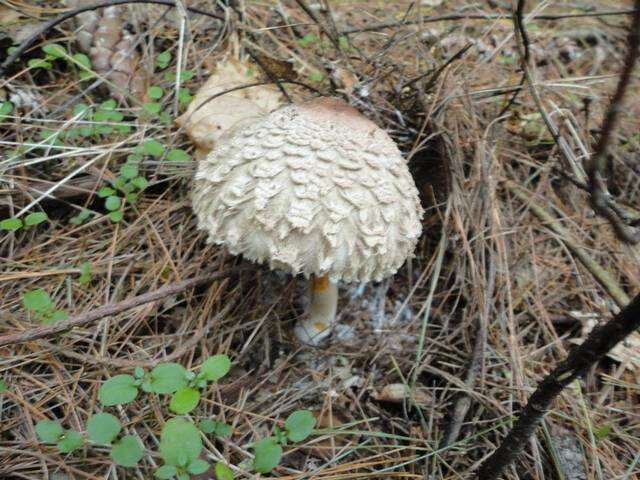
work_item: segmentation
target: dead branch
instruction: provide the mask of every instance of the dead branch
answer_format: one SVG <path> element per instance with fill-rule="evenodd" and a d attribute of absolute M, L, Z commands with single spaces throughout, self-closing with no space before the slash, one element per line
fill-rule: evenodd
<path fill-rule="evenodd" d="M 629 86 L 634 68 L 640 55 L 640 0 L 636 0 L 633 18 L 627 39 L 628 47 L 623 67 L 616 90 L 607 110 L 600 135 L 587 169 L 589 179 L 590 199 L 592 207 L 596 213 L 608 220 L 617 236 L 621 241 L 631 244 L 637 244 L 640 240 L 640 230 L 633 227 L 634 221 L 615 201 L 608 191 L 606 179 L 607 159 L 607 153 L 612 135 L 618 123 L 619 112 L 622 110 L 625 93 Z"/>
<path fill-rule="evenodd" d="M 546 376 L 532 395 L 512 429 L 500 446 L 481 466 L 478 473 L 478 480 L 494 480 L 498 478 L 506 467 L 513 462 L 524 447 L 553 400 L 561 393 L 564 388 L 583 375 L 602 358 L 617 344 L 634 331 L 640 328 L 640 295 L 637 295 L 624 309 L 611 320 L 605 324 L 595 328 L 583 343 L 570 351 L 569 356 L 554 369 L 550 374 Z"/>
<path fill-rule="evenodd" d="M 237 269 L 231 269 L 224 272 L 213 272 L 201 275 L 182 281 L 166 285 L 156 290 L 88 311 L 51 325 L 43 326 L 17 333 L 0 337 L 0 347 L 17 344 L 54 335 L 79 326 L 87 325 L 105 317 L 118 314 L 144 304 L 164 298 L 168 296 L 183 292 L 189 288 L 223 278 L 237 272 Z"/>

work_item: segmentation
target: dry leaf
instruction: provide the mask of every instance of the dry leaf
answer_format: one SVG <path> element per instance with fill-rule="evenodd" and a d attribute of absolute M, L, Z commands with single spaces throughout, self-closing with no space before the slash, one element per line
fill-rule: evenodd
<path fill-rule="evenodd" d="M 392 383 L 394 384 L 389 384 L 384 387 L 378 392 L 373 392 L 372 397 L 378 401 L 394 403 L 400 403 L 411 399 L 411 392 L 408 386 L 401 383 Z M 416 388 L 413 399 L 416 404 L 421 404 L 423 405 L 430 404 L 433 399 L 426 388 Z"/>
<path fill-rule="evenodd" d="M 261 116 L 280 106 L 284 100 L 281 94 L 273 85 L 261 85 L 225 93 L 209 101 L 212 96 L 238 86 L 249 84 L 257 81 L 257 75 L 251 72 L 255 70 L 249 63 L 232 60 L 224 60 L 217 65 L 216 70 L 199 90 L 190 104 L 186 112 L 176 120 L 178 125 L 185 128 L 187 134 L 198 148 L 198 154 L 205 153 L 212 149 L 215 143 L 222 135 L 226 131 L 244 121 Z"/>

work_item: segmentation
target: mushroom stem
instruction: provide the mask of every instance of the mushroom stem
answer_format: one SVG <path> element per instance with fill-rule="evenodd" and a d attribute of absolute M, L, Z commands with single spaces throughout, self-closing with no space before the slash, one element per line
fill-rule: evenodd
<path fill-rule="evenodd" d="M 311 301 L 307 312 L 294 328 L 294 332 L 299 341 L 305 344 L 316 346 L 325 338 L 330 334 L 335 318 L 337 308 L 338 290 L 337 283 L 330 281 L 327 275 L 319 277 L 312 277 L 310 281 Z"/>

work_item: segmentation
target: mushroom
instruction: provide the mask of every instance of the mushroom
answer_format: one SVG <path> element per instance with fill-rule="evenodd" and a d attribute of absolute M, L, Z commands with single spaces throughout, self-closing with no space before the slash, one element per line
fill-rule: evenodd
<path fill-rule="evenodd" d="M 231 253 L 295 274 L 303 274 L 311 282 L 311 302 L 308 310 L 295 327 L 294 334 L 303 343 L 317 345 L 330 333 L 335 320 L 338 295 L 337 282 L 356 282 L 377 281 L 394 274 L 412 253 L 421 232 L 422 209 L 415 184 L 396 145 L 384 131 L 342 100 L 322 96 L 307 103 L 287 105 L 259 119 L 244 122 L 221 137 L 207 157 L 199 162 L 195 178 L 192 202 L 198 221 L 198 228 L 208 232 L 208 242 L 226 246 Z"/>

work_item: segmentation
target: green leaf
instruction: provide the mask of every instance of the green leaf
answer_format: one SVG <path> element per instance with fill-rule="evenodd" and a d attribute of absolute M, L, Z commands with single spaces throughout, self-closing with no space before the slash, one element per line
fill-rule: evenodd
<path fill-rule="evenodd" d="M 174 162 L 187 162 L 191 160 L 190 155 L 182 149 L 171 149 L 167 155 L 167 160 Z"/>
<path fill-rule="evenodd" d="M 57 310 L 49 314 L 45 315 L 42 321 L 42 325 L 48 325 L 53 324 L 59 321 L 67 320 L 69 316 L 67 312 L 63 310 Z"/>
<path fill-rule="evenodd" d="M 165 51 L 161 53 L 156 57 L 156 66 L 157 66 L 161 69 L 163 69 L 167 67 L 171 61 L 172 57 L 170 52 L 169 51 Z"/>
<path fill-rule="evenodd" d="M 199 427 L 202 432 L 208 434 L 212 433 L 217 436 L 224 437 L 228 436 L 231 432 L 231 426 L 221 422 L 209 419 L 204 419 L 199 422 Z"/>
<path fill-rule="evenodd" d="M 162 430 L 159 451 L 161 456 L 166 464 L 173 465 L 188 464 L 199 456 L 203 447 L 200 433 L 194 424 L 180 417 L 176 417 L 167 421 Z"/>
<path fill-rule="evenodd" d="M 91 62 L 88 56 L 82 53 L 77 53 L 72 56 L 72 57 L 75 61 L 78 64 L 83 67 L 87 69 L 91 69 Z M 92 73 L 90 72 L 84 72 L 87 73 Z"/>
<path fill-rule="evenodd" d="M 148 180 L 145 178 L 140 176 L 132 179 L 131 182 L 134 186 L 140 190 L 144 190 L 148 185 Z"/>
<path fill-rule="evenodd" d="M 114 187 L 119 190 L 121 190 L 124 186 L 126 183 L 126 179 L 123 179 L 125 178 L 118 176 L 120 177 L 117 177 L 111 182 Z"/>
<path fill-rule="evenodd" d="M 129 192 L 125 196 L 126 200 L 130 203 L 133 204 L 137 202 L 138 200 L 138 194 Z"/>
<path fill-rule="evenodd" d="M 285 427 L 289 440 L 296 442 L 304 440 L 311 434 L 316 423 L 316 420 L 310 410 L 297 410 L 290 415 L 285 422 Z"/>
<path fill-rule="evenodd" d="M 100 103 L 100 108 L 104 110 L 112 110 L 116 108 L 117 104 L 116 100 L 114 99 L 110 99 L 108 100 L 107 100 L 101 104 Z"/>
<path fill-rule="evenodd" d="M 112 195 L 108 197 L 107 198 L 105 202 L 105 206 L 108 210 L 112 211 L 117 210 L 120 208 L 121 204 L 121 200 L 118 196 Z"/>
<path fill-rule="evenodd" d="M 114 223 L 120 222 L 123 218 L 123 213 L 120 211 L 113 211 L 108 214 L 109 219 Z"/>
<path fill-rule="evenodd" d="M 134 370 L 134 374 L 135 378 L 142 378 L 144 377 L 146 373 L 143 367 L 137 366 Z"/>
<path fill-rule="evenodd" d="M 152 389 L 155 393 L 162 394 L 166 394 L 173 393 L 182 388 L 186 387 L 188 383 L 186 377 L 187 371 L 182 365 L 175 363 L 164 363 L 156 366 L 151 372 L 150 376 Z"/>
<path fill-rule="evenodd" d="M 198 405 L 200 398 L 200 391 L 192 388 L 183 388 L 175 392 L 171 399 L 169 409 L 178 414 L 185 414 L 191 412 Z"/>
<path fill-rule="evenodd" d="M 171 465 L 163 465 L 154 471 L 154 476 L 159 479 L 163 480 L 170 479 L 177 475 L 177 470 L 175 466 Z"/>
<path fill-rule="evenodd" d="M 177 480 L 190 480 L 190 475 L 187 473 L 179 473 L 177 476 Z"/>
<path fill-rule="evenodd" d="M 600 441 L 607 437 L 610 434 L 612 427 L 606 424 L 601 426 L 594 431 L 594 435 L 596 439 L 596 440 Z"/>
<path fill-rule="evenodd" d="M 120 440 L 113 444 L 111 451 L 110 456 L 116 464 L 125 467 L 132 467 L 136 466 L 143 456 L 144 452 L 143 447 L 139 439 L 132 435 L 126 435 L 120 439 Z"/>
<path fill-rule="evenodd" d="M 106 406 L 125 404 L 135 400 L 138 394 L 138 389 L 135 383 L 135 378 L 130 375 L 116 375 L 105 382 L 99 389 L 99 399 L 102 404 Z"/>
<path fill-rule="evenodd" d="M 47 220 L 48 219 L 48 215 L 44 212 L 34 212 L 29 214 L 25 217 L 24 224 L 27 226 L 33 226 L 41 223 Z"/>
<path fill-rule="evenodd" d="M 111 444 L 120 432 L 122 427 L 118 418 L 111 414 L 102 412 L 92 416 L 87 423 L 87 433 L 90 440 L 95 443 L 106 445 Z"/>
<path fill-rule="evenodd" d="M 22 301 L 24 306 L 27 310 L 31 310 L 37 312 L 44 312 L 50 309 L 53 305 L 53 304 L 49 295 L 45 290 L 41 289 L 36 289 L 28 292 L 24 294 Z"/>
<path fill-rule="evenodd" d="M 142 157 L 140 155 L 136 154 L 131 154 L 127 156 L 127 163 L 137 164 L 141 162 L 142 161 Z"/>
<path fill-rule="evenodd" d="M 97 195 L 102 198 L 108 197 L 113 195 L 117 192 L 115 190 L 107 186 L 103 186 L 97 191 Z"/>
<path fill-rule="evenodd" d="M 195 459 L 189 464 L 187 469 L 188 473 L 195 475 L 204 473 L 208 470 L 209 466 L 208 462 L 204 460 L 200 459 Z"/>
<path fill-rule="evenodd" d="M 20 229 L 23 225 L 23 223 L 21 219 L 17 218 L 10 218 L 0 221 L 0 230 L 16 231 L 16 230 Z"/>
<path fill-rule="evenodd" d="M 65 48 L 61 45 L 54 43 L 46 45 L 41 48 L 46 54 L 50 55 L 55 58 L 64 58 L 67 53 Z"/>
<path fill-rule="evenodd" d="M 191 94 L 191 90 L 190 89 L 185 87 L 181 87 L 178 91 L 178 99 L 180 103 L 184 104 L 188 104 L 193 98 Z"/>
<path fill-rule="evenodd" d="M 55 443 L 59 440 L 63 433 L 63 429 L 58 421 L 46 420 L 42 420 L 37 423 L 35 427 L 36 434 L 41 441 L 47 443 Z"/>
<path fill-rule="evenodd" d="M 13 106 L 12 102 L 8 101 L 2 101 L 4 102 L 0 102 L 0 120 L 11 113 L 13 110 Z"/>
<path fill-rule="evenodd" d="M 127 163 L 127 164 L 122 165 L 121 170 L 120 168 L 120 173 L 124 178 L 128 179 L 132 179 L 138 176 L 138 168 L 136 165 Z"/>
<path fill-rule="evenodd" d="M 49 62 L 43 59 L 39 58 L 33 58 L 35 59 L 30 59 L 27 63 L 27 65 L 31 68 L 38 68 L 51 69 L 53 65 Z"/>
<path fill-rule="evenodd" d="M 257 442 L 254 446 L 255 457 L 254 460 L 254 469 L 260 473 L 268 473 L 279 464 L 283 451 L 282 447 L 277 443 L 276 439 L 272 437 L 268 437 Z"/>
<path fill-rule="evenodd" d="M 92 264 L 88 261 L 83 263 L 80 267 L 80 276 L 78 277 L 78 281 L 81 285 L 85 285 L 89 283 L 91 281 L 92 275 Z"/>
<path fill-rule="evenodd" d="M 63 435 L 58 442 L 57 445 L 58 450 L 62 453 L 69 453 L 82 447 L 84 443 L 83 437 L 79 432 L 72 430 L 66 430 Z"/>
<path fill-rule="evenodd" d="M 143 109 L 152 114 L 157 114 L 161 111 L 162 107 L 161 103 L 155 102 L 148 102 L 143 104 Z"/>
<path fill-rule="evenodd" d="M 230 371 L 231 362 L 228 356 L 224 354 L 220 354 L 209 357 L 202 365 L 200 372 L 208 381 L 216 381 L 225 376 Z"/>
<path fill-rule="evenodd" d="M 215 466 L 215 474 L 217 480 L 233 480 L 234 476 L 233 472 L 229 466 L 222 462 L 217 462 Z"/>
<path fill-rule="evenodd" d="M 6 391 L 8 387 L 6 382 L 4 379 L 0 379 L 0 393 L 2 393 Z"/>
<path fill-rule="evenodd" d="M 164 93 L 162 88 L 158 86 L 152 86 L 148 88 L 147 93 L 148 97 L 154 99 L 161 99 Z"/>
<path fill-rule="evenodd" d="M 302 38 L 297 40 L 297 43 L 302 46 L 306 46 L 319 40 L 319 37 L 314 34 L 307 34 L 302 37 Z"/>
<path fill-rule="evenodd" d="M 156 140 L 151 139 L 144 142 L 143 147 L 144 152 L 155 157 L 159 157 L 163 154 L 165 149 L 164 145 Z"/>
<path fill-rule="evenodd" d="M 320 72 L 316 72 L 318 71 L 310 73 L 308 77 L 310 81 L 318 82 L 322 81 L 324 79 L 324 75 Z"/>
<path fill-rule="evenodd" d="M 91 211 L 84 209 L 79 214 L 75 216 L 70 219 L 70 222 L 75 225 L 79 225 L 83 223 L 91 216 Z"/>

